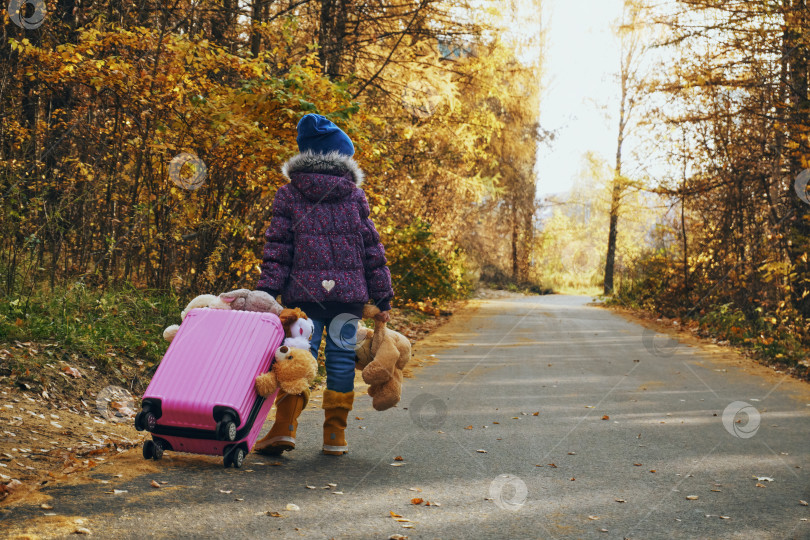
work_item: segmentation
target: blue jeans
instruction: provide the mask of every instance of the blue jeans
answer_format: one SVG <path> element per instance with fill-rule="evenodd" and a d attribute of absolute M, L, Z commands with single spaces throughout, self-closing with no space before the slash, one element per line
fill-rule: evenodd
<path fill-rule="evenodd" d="M 311 319 L 314 325 L 314 330 L 311 342 L 311 351 L 314 357 L 317 358 L 324 331 L 326 328 L 325 363 L 327 376 L 326 381 L 327 389 L 344 393 L 353 391 L 354 387 L 355 367 L 355 351 L 354 347 L 359 319 L 354 317 L 350 318 L 346 313 L 329 319 Z"/>

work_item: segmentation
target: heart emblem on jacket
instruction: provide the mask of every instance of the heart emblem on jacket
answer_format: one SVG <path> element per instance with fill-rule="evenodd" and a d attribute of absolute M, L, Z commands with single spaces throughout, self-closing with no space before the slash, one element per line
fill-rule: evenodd
<path fill-rule="evenodd" d="M 323 280 L 322 283 L 323 288 L 328 292 L 329 292 L 333 289 L 335 285 L 335 281 L 333 280 Z"/>

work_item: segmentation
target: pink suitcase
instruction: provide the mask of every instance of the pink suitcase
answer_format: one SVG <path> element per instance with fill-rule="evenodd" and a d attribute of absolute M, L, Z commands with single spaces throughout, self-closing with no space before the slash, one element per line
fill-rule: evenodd
<path fill-rule="evenodd" d="M 142 409 L 135 417 L 135 429 L 151 431 L 152 439 L 144 442 L 143 453 L 145 459 L 161 459 L 164 450 L 223 456 L 225 467 L 240 467 L 255 443 L 264 421 L 275 399 L 276 394 L 263 398 L 255 392 L 254 383 L 256 376 L 269 370 L 276 351 L 283 341 L 284 332 L 279 318 L 275 314 L 211 309 L 194 309 L 188 313 L 160 363 L 143 397 Z"/>

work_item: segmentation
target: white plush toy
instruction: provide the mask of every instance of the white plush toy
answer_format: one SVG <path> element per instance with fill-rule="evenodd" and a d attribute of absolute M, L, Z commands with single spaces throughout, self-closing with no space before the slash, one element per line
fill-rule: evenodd
<path fill-rule="evenodd" d="M 310 349 L 310 343 L 314 330 L 314 324 L 310 319 L 300 318 L 290 325 L 289 330 L 291 337 L 286 337 L 283 343 L 286 347 L 297 348 L 308 350 Z"/>
<path fill-rule="evenodd" d="M 230 304 L 225 302 L 218 296 L 207 294 L 196 296 L 181 313 L 181 321 L 184 320 L 188 312 L 193 309 L 198 308 L 223 309 L 231 309 Z M 171 342 L 179 329 L 179 325 L 172 325 L 163 330 L 163 336 L 167 341 Z"/>

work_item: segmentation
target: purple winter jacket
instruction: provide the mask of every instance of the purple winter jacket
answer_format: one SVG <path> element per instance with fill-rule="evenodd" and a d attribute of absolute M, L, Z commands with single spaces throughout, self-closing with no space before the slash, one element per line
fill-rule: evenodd
<path fill-rule="evenodd" d="M 371 298 L 382 311 L 388 310 L 393 296 L 390 273 L 379 235 L 370 219 L 368 202 L 360 186 L 365 176 L 353 158 L 333 152 L 326 155 L 307 151 L 294 156 L 282 168 L 282 173 L 291 181 L 279 189 L 274 199 L 271 223 L 265 234 L 266 241 L 257 289 L 265 290 L 274 296 L 281 292 L 284 305 L 302 307 L 310 316 L 327 317 L 343 312 L 360 314 L 363 305 Z"/>

